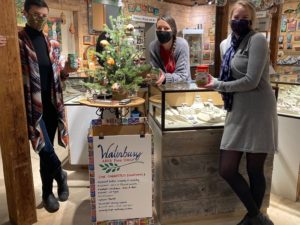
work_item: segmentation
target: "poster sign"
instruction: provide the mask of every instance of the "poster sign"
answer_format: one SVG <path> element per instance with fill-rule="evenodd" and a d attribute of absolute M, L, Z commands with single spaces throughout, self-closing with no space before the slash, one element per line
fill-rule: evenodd
<path fill-rule="evenodd" d="M 256 14 L 256 18 L 266 18 L 268 16 L 267 11 L 257 11 Z"/>
<path fill-rule="evenodd" d="M 132 15 L 132 20 L 134 21 L 148 23 L 156 23 L 157 21 L 157 17 L 142 16 L 138 15 Z"/>
<path fill-rule="evenodd" d="M 133 218 L 141 218 L 152 217 L 152 173 L 151 166 L 152 158 L 151 149 L 152 147 L 151 134 L 147 134 L 143 137 L 136 135 L 126 135 L 104 136 L 103 140 L 98 137 L 92 137 L 93 159 L 90 163 L 93 163 L 93 171 L 94 179 L 90 175 L 91 189 L 91 196 L 94 197 L 94 214 L 96 221 L 102 221 L 121 220 Z"/>
<path fill-rule="evenodd" d="M 261 32 L 268 31 L 270 26 L 270 18 L 268 17 L 264 18 L 260 18 L 258 19 L 256 24 L 256 28 L 255 30 L 259 32 Z"/>

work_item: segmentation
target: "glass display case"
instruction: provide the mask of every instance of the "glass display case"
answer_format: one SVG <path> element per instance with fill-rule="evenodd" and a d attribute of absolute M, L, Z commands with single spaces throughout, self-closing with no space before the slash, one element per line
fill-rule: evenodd
<path fill-rule="evenodd" d="M 272 85 L 278 88 L 277 108 L 278 114 L 278 115 L 291 117 L 300 118 L 300 84 L 299 80 L 292 79 L 292 80 L 284 78 L 279 75 L 276 78 L 272 77 L 271 79 Z"/>
<path fill-rule="evenodd" d="M 166 84 L 158 87 L 154 86 L 149 86 L 149 116 L 151 116 L 161 131 L 182 130 L 189 130 L 209 128 L 218 128 L 223 127 L 226 114 L 226 112 L 223 108 L 223 102 L 220 94 L 215 91 L 202 88 L 198 88 L 194 82 L 189 83 L 176 83 Z"/>
<path fill-rule="evenodd" d="M 63 93 L 64 101 L 65 105 L 75 104 L 79 104 L 78 100 L 84 98 L 87 90 L 86 86 L 83 84 L 88 81 L 89 78 L 87 77 L 70 77 L 65 81 L 63 83 Z"/>
<path fill-rule="evenodd" d="M 189 45 L 190 55 L 190 66 L 192 67 L 198 65 L 202 63 L 202 40 L 203 30 L 201 29 L 183 29 L 182 34 L 183 32 L 183 38 L 186 39 Z"/>

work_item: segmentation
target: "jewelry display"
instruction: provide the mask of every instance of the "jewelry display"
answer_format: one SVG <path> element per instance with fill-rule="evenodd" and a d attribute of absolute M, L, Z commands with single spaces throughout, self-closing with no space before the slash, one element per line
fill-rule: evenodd
<path fill-rule="evenodd" d="M 300 86 L 296 85 L 291 85 L 287 86 L 281 86 L 280 89 L 280 93 L 278 97 L 277 106 L 278 113 L 289 114 L 295 116 L 300 116 Z"/>
<path fill-rule="evenodd" d="M 165 122 L 166 126 L 173 127 L 171 126 L 177 127 L 198 126 L 207 125 L 211 126 L 216 125 L 223 125 L 226 115 L 226 111 L 223 109 L 213 105 L 211 98 L 207 100 L 209 101 L 201 102 L 200 96 L 196 96 L 194 103 L 190 106 L 186 103 L 182 103 L 181 106 L 176 107 L 167 105 L 165 113 Z M 156 115 L 156 118 L 159 122 L 161 119 L 161 115 Z"/>

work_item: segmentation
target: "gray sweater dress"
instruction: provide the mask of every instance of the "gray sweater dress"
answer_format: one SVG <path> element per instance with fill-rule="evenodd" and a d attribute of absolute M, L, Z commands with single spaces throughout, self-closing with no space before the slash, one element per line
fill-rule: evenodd
<path fill-rule="evenodd" d="M 241 43 L 234 57 L 231 62 L 231 74 L 237 80 L 225 82 L 214 79 L 213 89 L 224 92 L 234 92 L 232 111 L 228 112 L 226 117 L 223 135 L 220 148 L 224 150 L 233 150 L 254 153 L 273 153 L 277 151 L 278 137 L 278 125 L 275 96 L 270 84 L 269 77 L 269 54 L 268 45 L 265 37 L 261 34 L 255 32 L 243 46 Z M 231 36 L 230 36 L 220 44 L 221 54 L 224 54 L 228 47 L 230 46 Z"/>
<path fill-rule="evenodd" d="M 177 37 L 176 40 L 176 46 L 174 54 L 174 56 L 176 67 L 174 73 L 167 73 L 165 68 L 164 63 L 160 55 L 160 43 L 157 39 L 151 42 L 149 47 L 150 55 L 150 59 L 151 65 L 157 68 L 159 68 L 166 74 L 164 74 L 166 78 L 166 83 L 181 82 L 185 82 L 190 80 L 191 78 L 190 69 L 189 48 L 187 41 L 183 38 Z"/>

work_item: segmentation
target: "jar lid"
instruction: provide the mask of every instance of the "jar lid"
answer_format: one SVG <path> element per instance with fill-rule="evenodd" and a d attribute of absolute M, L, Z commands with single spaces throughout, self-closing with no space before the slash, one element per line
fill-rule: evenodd
<path fill-rule="evenodd" d="M 204 72 L 208 71 L 209 66 L 207 65 L 201 64 L 203 65 L 198 65 L 196 68 L 197 71 L 199 72 L 206 71 Z"/>

